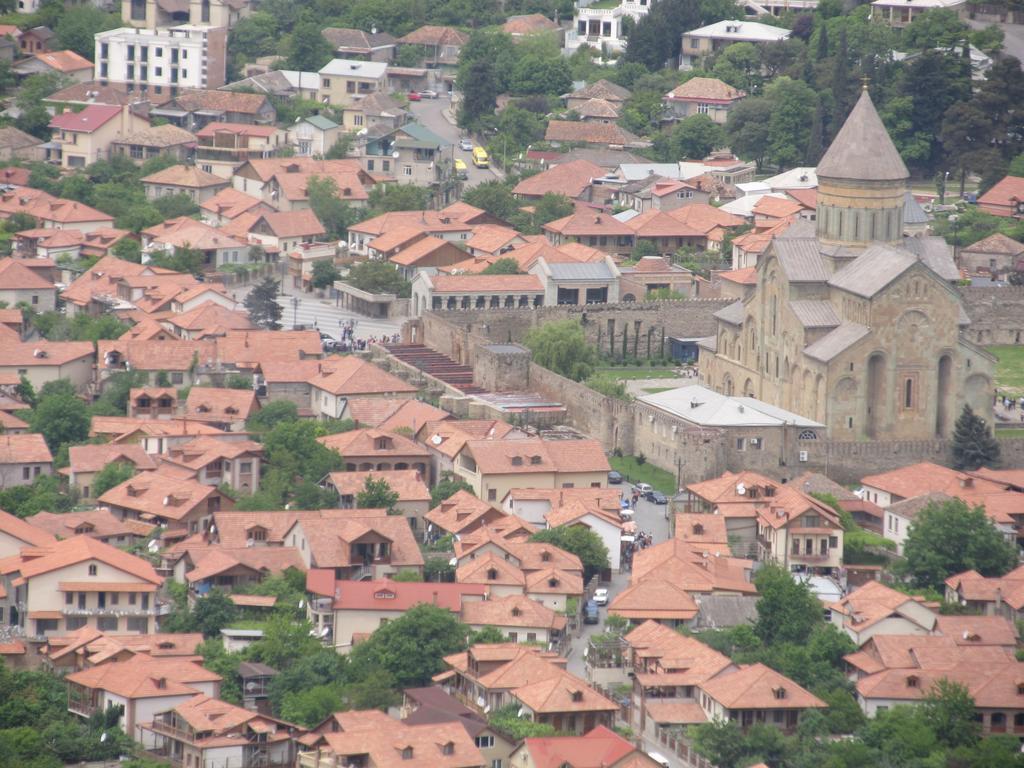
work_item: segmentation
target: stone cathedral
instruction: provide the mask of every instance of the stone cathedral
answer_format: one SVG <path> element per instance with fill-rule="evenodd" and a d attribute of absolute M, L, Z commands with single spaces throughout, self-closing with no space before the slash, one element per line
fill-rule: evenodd
<path fill-rule="evenodd" d="M 702 341 L 701 373 L 704 384 L 724 394 L 750 396 L 826 424 L 832 440 L 912 440 L 951 436 L 955 421 L 965 403 L 986 416 L 990 410 L 994 357 L 964 337 L 969 321 L 955 286 L 958 274 L 949 246 L 941 238 L 904 236 L 903 225 L 909 174 L 865 90 L 817 168 L 818 184 L 816 223 L 798 222 L 772 241 L 757 263 L 757 286 L 747 300 L 737 302 L 716 313 L 717 335 Z"/>

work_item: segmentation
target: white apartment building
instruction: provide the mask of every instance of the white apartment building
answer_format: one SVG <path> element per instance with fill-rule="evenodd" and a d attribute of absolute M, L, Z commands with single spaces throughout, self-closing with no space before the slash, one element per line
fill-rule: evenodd
<path fill-rule="evenodd" d="M 573 22 L 573 28 L 565 34 L 565 49 L 574 50 L 585 43 L 600 50 L 604 47 L 613 52 L 624 50 L 626 42 L 623 32 L 623 23 L 626 16 L 636 21 L 646 15 L 654 0 L 608 0 L 577 0 Z"/>
<path fill-rule="evenodd" d="M 174 27 L 153 30 L 125 27 L 95 34 L 95 63 L 94 76 L 96 80 L 139 84 L 139 86 L 165 86 L 202 89 L 215 89 L 225 84 L 227 29 L 195 25 L 182 25 Z"/>

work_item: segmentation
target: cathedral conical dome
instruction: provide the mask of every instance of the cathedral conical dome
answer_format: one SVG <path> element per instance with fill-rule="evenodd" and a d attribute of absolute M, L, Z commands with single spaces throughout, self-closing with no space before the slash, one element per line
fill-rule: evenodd
<path fill-rule="evenodd" d="M 818 182 L 817 227 L 818 237 L 823 244 L 851 247 L 864 247 L 873 242 L 896 243 L 902 241 L 905 194 L 908 188 L 909 173 L 881 120 L 866 88 L 817 167 Z"/>
<path fill-rule="evenodd" d="M 817 167 L 817 176 L 841 179 L 876 181 L 892 181 L 909 179 L 909 173 L 878 114 L 868 92 L 865 88 L 857 103 Z"/>

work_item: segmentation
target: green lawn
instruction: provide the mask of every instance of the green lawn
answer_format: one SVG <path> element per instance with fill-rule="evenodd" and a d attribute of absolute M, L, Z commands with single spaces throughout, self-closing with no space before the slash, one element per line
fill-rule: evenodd
<path fill-rule="evenodd" d="M 674 496 L 677 490 L 675 477 L 672 473 L 653 465 L 649 461 L 639 465 L 635 457 L 631 456 L 616 457 L 612 456 L 609 461 L 613 469 L 621 473 L 627 482 L 638 483 L 646 483 L 670 497 Z"/>
<path fill-rule="evenodd" d="M 655 394 L 676 389 L 673 387 L 651 387 L 649 388 L 643 388 L 643 392 L 650 394 Z"/>
<path fill-rule="evenodd" d="M 1004 429 L 995 429 L 995 435 L 997 439 L 1003 439 L 1020 438 L 1024 437 L 1024 428 L 1004 428 Z"/>
<path fill-rule="evenodd" d="M 674 368 L 653 368 L 640 366 L 638 367 L 604 367 L 595 369 L 595 374 L 606 375 L 613 379 L 620 380 L 655 379 L 666 378 L 678 378 L 679 375 Z"/>
<path fill-rule="evenodd" d="M 986 349 L 998 358 L 995 375 L 995 381 L 997 388 L 1001 391 L 1014 392 L 1018 397 L 1024 393 L 1024 347 L 1006 345 L 1008 346 L 991 346 Z"/>

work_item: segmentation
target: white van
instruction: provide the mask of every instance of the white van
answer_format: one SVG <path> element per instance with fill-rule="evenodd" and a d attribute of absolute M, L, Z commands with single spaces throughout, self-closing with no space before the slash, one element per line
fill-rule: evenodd
<path fill-rule="evenodd" d="M 649 757 L 660 766 L 663 766 L 663 768 L 671 768 L 671 764 L 666 757 L 661 754 L 657 752 L 650 751 L 646 753 L 648 757 Z"/>
<path fill-rule="evenodd" d="M 637 483 L 635 488 L 642 496 L 653 491 L 652 486 L 646 483 Z"/>

